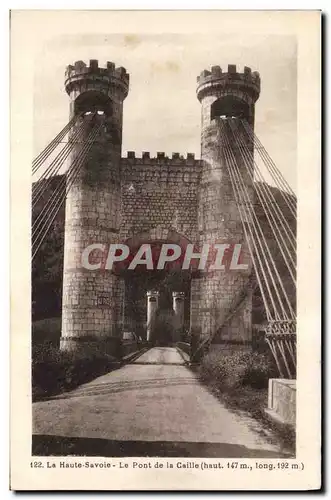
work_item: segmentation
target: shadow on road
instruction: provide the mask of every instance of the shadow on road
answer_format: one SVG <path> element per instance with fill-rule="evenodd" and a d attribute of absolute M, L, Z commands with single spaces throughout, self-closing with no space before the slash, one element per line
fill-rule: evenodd
<path fill-rule="evenodd" d="M 175 457 L 218 458 L 294 458 L 290 455 L 266 450 L 254 449 L 250 449 L 243 445 L 224 443 L 186 442 L 148 441 L 123 441 L 109 440 L 97 438 L 67 437 L 47 435 L 33 435 L 32 440 L 32 455 L 37 456 L 88 456 L 111 457 Z"/>
<path fill-rule="evenodd" d="M 137 390 L 157 389 L 173 387 L 188 386 L 197 386 L 197 382 L 195 378 L 189 377 L 176 379 L 159 378 L 138 380 L 122 381 L 108 383 L 92 384 L 90 383 L 85 386 L 83 385 L 72 391 L 51 397 L 47 398 L 50 400 L 69 399 L 83 397 L 106 395 L 110 395 L 122 392 Z"/>

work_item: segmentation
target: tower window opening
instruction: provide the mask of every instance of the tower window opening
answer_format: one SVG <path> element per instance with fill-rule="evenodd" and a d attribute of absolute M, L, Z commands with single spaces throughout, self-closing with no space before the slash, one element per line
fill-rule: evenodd
<path fill-rule="evenodd" d="M 78 114 L 82 113 L 84 117 L 93 114 L 101 116 L 105 115 L 109 117 L 113 115 L 113 103 L 109 97 L 99 92 L 95 91 L 90 91 L 80 94 L 76 99 L 74 105 L 74 112 Z"/>
<path fill-rule="evenodd" d="M 210 116 L 211 120 L 218 118 L 225 120 L 232 118 L 236 118 L 245 119 L 249 120 L 250 114 L 250 110 L 249 105 L 245 102 L 241 100 L 237 99 L 232 96 L 225 96 L 215 101 L 211 106 L 211 112 Z"/>
<path fill-rule="evenodd" d="M 97 115 L 101 115 L 101 116 L 105 114 L 104 110 L 102 110 L 90 111 L 92 110 L 84 112 L 84 116 L 88 116 L 94 114 L 92 113 L 97 113 Z"/>

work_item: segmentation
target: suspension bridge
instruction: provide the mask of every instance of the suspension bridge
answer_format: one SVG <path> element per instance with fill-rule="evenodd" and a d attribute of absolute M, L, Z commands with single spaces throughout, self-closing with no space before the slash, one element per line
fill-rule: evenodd
<path fill-rule="evenodd" d="M 291 378 L 295 375 L 296 357 L 295 344 L 296 334 L 295 303 L 287 288 L 287 283 L 283 281 L 284 271 L 278 268 L 285 266 L 286 272 L 294 287 L 296 282 L 296 237 L 284 213 L 284 206 L 296 221 L 296 199 L 295 194 L 246 120 L 228 117 L 224 117 L 219 119 L 221 135 L 221 153 L 226 159 L 225 164 L 229 174 L 234 195 L 255 271 L 254 276 L 262 296 L 267 318 L 266 338 L 278 367 L 281 376 Z M 38 181 L 33 184 L 32 195 L 32 204 L 33 208 L 42 202 L 42 208 L 33 220 L 32 229 L 32 258 L 33 260 L 45 241 L 60 210 L 63 206 L 69 192 L 86 160 L 92 145 L 97 143 L 102 130 L 105 126 L 101 111 L 74 117 L 36 158 L 33 162 L 32 171 L 33 177 L 38 176 Z M 245 184 L 241 170 L 241 164 L 245 167 L 254 187 L 254 194 L 262 208 L 277 246 L 277 251 L 282 257 L 281 267 L 275 249 L 271 249 L 264 230 L 261 226 L 255 205 Z M 58 175 L 65 167 L 66 171 L 51 195 L 45 199 L 44 194 L 48 193 L 52 178 Z M 272 185 L 279 189 L 283 203 L 278 202 L 270 185 L 266 182 L 263 168 L 272 180 Z M 254 153 L 260 157 L 264 164 L 262 168 L 254 158 Z M 74 150 L 75 156 L 74 161 L 68 161 Z M 212 342 L 210 337 L 207 342 Z"/>
<path fill-rule="evenodd" d="M 186 158 L 175 152 L 170 159 L 160 151 L 154 159 L 145 151 L 139 159 L 131 150 L 124 159 L 121 155 L 122 141 L 123 103 L 129 91 L 129 76 L 125 69 L 110 62 L 102 69 L 95 59 L 88 64 L 78 60 L 66 70 L 65 87 L 70 99 L 70 120 L 32 162 L 32 262 L 35 269 L 53 249 L 52 233 L 65 211 L 62 308 L 60 350 L 88 353 L 96 348 L 115 357 L 120 344 L 123 352 L 124 332 L 131 329 L 141 335 L 147 347 L 132 363 L 54 399 L 34 404 L 34 454 L 143 455 L 269 457 L 287 456 L 286 452 L 251 430 L 252 423 L 233 415 L 198 382 L 194 374 L 185 365 L 185 356 L 167 338 L 165 329 L 158 335 L 149 337 L 159 311 L 170 306 L 163 317 L 175 318 L 179 334 L 176 345 L 188 346 L 190 362 L 198 361 L 209 349 L 251 349 L 255 295 L 263 302 L 259 327 L 272 354 L 280 376 L 292 391 L 296 373 L 296 195 L 254 130 L 255 104 L 260 92 L 260 75 L 246 66 L 241 74 L 233 64 L 224 73 L 218 65 L 203 71 L 198 78 L 197 96 L 202 105 L 201 160 L 188 153 Z M 128 243 L 134 248 L 171 243 L 186 249 L 189 243 L 197 244 L 198 258 L 204 243 L 215 245 L 230 241 L 244 245 L 249 266 L 232 273 L 199 271 L 178 272 L 167 289 L 164 274 L 152 271 L 121 274 L 97 267 L 87 271 L 81 264 L 82 253 L 88 245 Z M 100 248 L 92 257 L 92 263 L 100 262 Z M 183 330 L 189 324 L 189 339 Z M 62 419 L 54 419 L 60 410 Z M 125 391 L 131 398 L 121 398 Z"/>
<path fill-rule="evenodd" d="M 129 76 L 124 68 L 116 68 L 112 62 L 100 69 L 97 61 L 92 60 L 88 66 L 80 60 L 68 68 L 66 74 L 66 88 L 71 100 L 71 116 L 69 121 L 32 163 L 32 261 L 36 259 L 45 246 L 61 210 L 66 207 L 62 333 L 62 347 L 97 335 L 113 337 L 116 329 L 124 327 L 122 319 L 127 307 L 123 305 L 125 294 L 120 277 L 90 274 L 88 279 L 79 267 L 81 254 L 86 244 L 96 242 L 101 236 L 111 242 L 118 242 L 122 235 L 128 235 L 129 221 L 136 227 L 145 228 L 146 209 L 153 209 L 148 231 L 141 229 L 133 238 L 155 238 L 153 231 L 160 231 L 165 242 L 170 234 L 167 227 L 174 225 L 173 212 L 179 213 L 179 236 L 185 229 L 188 242 L 197 234 L 213 242 L 224 239 L 226 235 L 242 237 L 248 248 L 253 270 L 248 280 L 243 274 L 237 278 L 219 278 L 216 286 L 207 275 L 201 281 L 192 279 L 191 306 L 191 327 L 199 323 L 201 332 L 195 344 L 194 355 L 209 348 L 226 325 L 230 332 L 237 329 L 231 325 L 250 289 L 258 290 L 263 302 L 265 320 L 262 328 L 282 378 L 296 378 L 296 229 L 296 195 L 254 131 L 254 104 L 260 92 L 260 76 L 245 66 L 244 73 L 238 73 L 234 65 L 230 65 L 226 74 L 217 65 L 198 77 L 198 97 L 202 104 L 202 160 L 192 160 L 192 154 L 183 162 L 176 152 L 170 160 L 160 153 L 153 163 L 147 152 L 140 161 L 131 151 L 125 164 L 121 158 L 122 106 L 129 89 Z M 155 195 L 156 186 L 165 188 Z M 130 188 L 125 188 L 126 174 Z M 177 192 L 170 183 L 174 179 Z M 197 202 L 191 195 L 193 187 Z M 53 190 L 52 181 L 58 179 Z M 247 331 L 251 330 L 249 319 Z"/>

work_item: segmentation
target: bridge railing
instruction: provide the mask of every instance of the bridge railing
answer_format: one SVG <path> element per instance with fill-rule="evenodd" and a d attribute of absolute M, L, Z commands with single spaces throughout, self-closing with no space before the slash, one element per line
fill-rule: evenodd
<path fill-rule="evenodd" d="M 136 352 L 142 349 L 147 346 L 147 342 L 146 341 L 128 340 L 122 340 L 120 350 L 121 358 L 123 358 L 128 355 L 132 353 Z"/>
<path fill-rule="evenodd" d="M 191 352 L 191 347 L 190 343 L 184 342 L 177 342 L 176 345 L 177 347 L 190 356 Z"/>

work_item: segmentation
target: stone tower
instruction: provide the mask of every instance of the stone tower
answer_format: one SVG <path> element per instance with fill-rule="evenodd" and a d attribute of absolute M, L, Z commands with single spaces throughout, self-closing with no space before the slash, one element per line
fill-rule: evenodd
<path fill-rule="evenodd" d="M 121 173 L 120 169 L 122 137 L 123 102 L 128 93 L 129 83 L 129 76 L 123 67 L 116 68 L 113 63 L 107 62 L 106 68 L 99 68 L 97 60 L 91 60 L 88 67 L 82 60 L 67 67 L 66 74 L 65 87 L 70 99 L 70 118 L 78 115 L 71 138 L 83 124 L 83 132 L 78 139 L 71 160 L 78 157 L 92 127 L 99 127 L 99 134 L 94 140 L 86 157 L 71 186 L 66 202 L 64 263 L 63 282 L 63 300 L 61 349 L 76 350 L 103 340 L 105 352 L 112 352 L 114 348 L 114 340 L 123 322 L 123 281 L 109 270 L 100 269 L 88 270 L 83 268 L 81 262 L 83 251 L 88 245 L 100 242 L 104 244 L 117 243 L 119 238 L 121 194 Z M 101 257 L 96 250 L 90 258 L 100 261 Z"/>
<path fill-rule="evenodd" d="M 229 65 L 225 74 L 219 66 L 213 66 L 210 71 L 203 71 L 198 78 L 197 93 L 202 109 L 201 132 L 201 156 L 203 164 L 198 203 L 198 227 L 200 246 L 204 243 L 242 243 L 244 252 L 244 262 L 249 264 L 248 270 L 203 272 L 192 281 L 191 298 L 191 325 L 196 327 L 202 337 L 213 334 L 215 343 L 234 344 L 248 344 L 251 340 L 251 296 L 250 281 L 251 267 L 249 255 L 245 243 L 243 228 L 225 161 L 224 145 L 234 143 L 230 131 L 224 132 L 227 128 L 223 126 L 227 117 L 245 118 L 253 127 L 254 123 L 254 107 L 260 92 L 260 75 L 246 66 L 243 73 L 238 73 L 235 65 Z M 246 186 L 252 199 L 251 180 L 241 158 L 237 156 L 237 161 Z"/>

